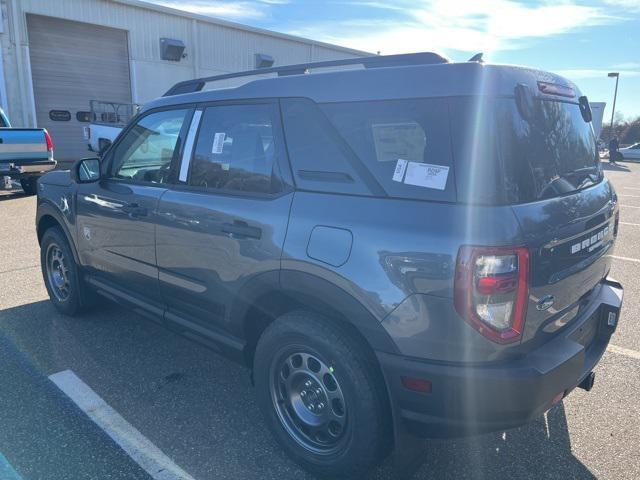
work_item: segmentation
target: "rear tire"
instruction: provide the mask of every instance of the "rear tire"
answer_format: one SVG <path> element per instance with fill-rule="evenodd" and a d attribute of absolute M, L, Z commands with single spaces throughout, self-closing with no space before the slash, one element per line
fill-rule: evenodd
<path fill-rule="evenodd" d="M 277 441 L 290 457 L 308 471 L 318 475 L 345 478 L 360 478 L 387 456 L 392 440 L 391 416 L 385 387 L 374 356 L 351 330 L 338 322 L 307 312 L 299 311 L 286 314 L 274 321 L 265 331 L 258 342 L 254 359 L 254 376 L 259 405 L 269 428 Z"/>
<path fill-rule="evenodd" d="M 74 259 L 73 253 L 65 235 L 59 227 L 52 227 L 45 231 L 41 241 L 41 268 L 45 284 L 51 301 L 56 309 L 65 315 L 74 316 L 84 311 L 92 305 L 95 297 L 94 293 L 83 281 L 80 270 Z"/>
<path fill-rule="evenodd" d="M 20 183 L 22 188 L 26 195 L 35 195 L 37 192 L 37 183 L 38 177 L 28 177 L 26 178 L 20 179 Z"/>

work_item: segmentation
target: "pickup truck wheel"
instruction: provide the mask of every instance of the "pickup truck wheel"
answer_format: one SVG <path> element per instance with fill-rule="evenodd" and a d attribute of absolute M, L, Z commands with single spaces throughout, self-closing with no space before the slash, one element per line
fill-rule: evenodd
<path fill-rule="evenodd" d="M 38 177 L 29 177 L 20 180 L 21 186 L 26 195 L 35 195 L 37 192 L 37 183 Z"/>
<path fill-rule="evenodd" d="M 93 297 L 93 292 L 89 292 L 81 278 L 79 270 L 68 242 L 62 231 L 57 227 L 51 227 L 44 233 L 41 243 L 41 267 L 44 280 L 51 301 L 57 310 L 64 314 L 72 316 L 79 313 L 89 306 Z"/>
<path fill-rule="evenodd" d="M 280 317 L 266 329 L 258 343 L 254 359 L 254 376 L 259 404 L 268 425 L 276 440 L 292 458 L 304 468 L 315 474 L 353 478 L 361 478 L 388 453 L 392 435 L 387 396 L 374 359 L 359 339 L 343 326 L 324 317 L 305 312 L 293 312 Z"/>

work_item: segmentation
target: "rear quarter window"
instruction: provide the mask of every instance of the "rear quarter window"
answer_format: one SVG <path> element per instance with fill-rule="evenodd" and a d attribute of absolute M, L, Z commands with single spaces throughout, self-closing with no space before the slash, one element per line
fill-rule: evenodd
<path fill-rule="evenodd" d="M 446 101 L 441 99 L 424 99 L 318 104 L 306 99 L 287 99 L 282 102 L 285 131 L 289 153 L 297 183 L 300 188 L 340 193 L 455 202 L 455 181 L 451 155 L 448 110 Z"/>
<path fill-rule="evenodd" d="M 455 178 L 451 148 L 448 107 L 445 99 L 411 99 L 403 100 L 323 104 L 322 108 L 339 134 L 349 145 L 384 189 L 387 195 L 393 197 L 454 202 L 456 198 L 455 189 Z"/>

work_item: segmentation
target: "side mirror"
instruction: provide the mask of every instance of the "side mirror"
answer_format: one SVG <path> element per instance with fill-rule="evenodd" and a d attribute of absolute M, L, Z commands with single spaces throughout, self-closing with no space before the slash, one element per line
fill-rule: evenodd
<path fill-rule="evenodd" d="M 97 181 L 101 178 L 100 165 L 100 160 L 97 158 L 86 158 L 76 161 L 73 165 L 70 172 L 72 180 L 77 183 L 92 183 Z"/>

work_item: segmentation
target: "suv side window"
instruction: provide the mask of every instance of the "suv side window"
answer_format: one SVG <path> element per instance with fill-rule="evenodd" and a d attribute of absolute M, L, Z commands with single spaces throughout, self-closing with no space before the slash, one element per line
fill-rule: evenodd
<path fill-rule="evenodd" d="M 364 184 L 360 177 L 370 176 L 359 160 L 338 134 L 315 102 L 304 98 L 281 99 L 283 122 L 289 155 L 298 187 L 309 190 L 334 193 L 347 193 L 363 195 L 371 195 L 376 189 L 375 180 L 373 186 Z"/>
<path fill-rule="evenodd" d="M 188 184 L 192 186 L 215 190 L 257 193 L 275 193 L 283 189 L 276 171 L 277 165 L 276 159 L 279 152 L 277 134 L 278 130 L 274 126 L 275 109 L 273 103 L 222 105 L 208 107 L 204 112 L 191 164 Z"/>
<path fill-rule="evenodd" d="M 332 103 L 320 104 L 321 108 L 338 133 L 348 144 L 390 197 L 451 202 L 456 202 L 455 183 L 449 124 L 449 113 L 446 100 L 441 98 L 415 98 L 409 99 Z"/>
<path fill-rule="evenodd" d="M 161 184 L 168 183 L 173 159 L 175 155 L 181 130 L 191 110 L 187 109 L 176 109 L 156 112 L 142 117 L 125 135 L 115 147 L 112 153 L 113 164 L 111 172 L 115 178 Z"/>

